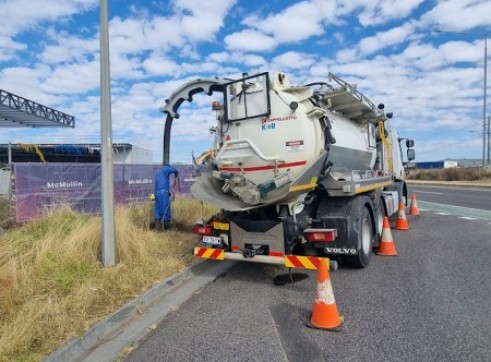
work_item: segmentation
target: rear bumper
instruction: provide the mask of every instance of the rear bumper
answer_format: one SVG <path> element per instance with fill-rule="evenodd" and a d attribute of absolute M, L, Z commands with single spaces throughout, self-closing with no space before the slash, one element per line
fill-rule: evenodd
<path fill-rule="evenodd" d="M 337 261 L 332 261 L 328 258 L 309 256 L 290 255 L 278 256 L 256 255 L 252 257 L 245 257 L 242 253 L 228 252 L 222 249 L 199 247 L 194 247 L 194 253 L 195 257 L 216 260 L 229 260 L 278 265 L 282 265 L 288 268 L 299 268 L 316 270 L 320 264 L 321 259 L 325 259 L 330 269 L 337 270 Z"/>

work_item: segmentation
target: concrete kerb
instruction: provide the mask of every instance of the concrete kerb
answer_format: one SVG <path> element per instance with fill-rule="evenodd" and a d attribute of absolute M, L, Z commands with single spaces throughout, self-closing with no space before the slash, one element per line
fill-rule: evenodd
<path fill-rule="evenodd" d="M 197 276 L 207 274 L 207 278 L 194 286 L 194 290 L 189 291 L 189 297 L 197 290 L 211 282 L 236 263 L 230 261 L 218 262 L 213 262 L 204 260 L 191 265 L 181 272 L 166 279 L 141 295 L 140 297 L 126 304 L 116 312 L 105 320 L 98 323 L 82 336 L 72 340 L 48 356 L 46 362 L 82 361 L 90 354 L 99 347 L 108 341 L 113 340 L 126 328 L 133 323 L 138 323 L 138 321 L 143 314 L 149 312 L 161 299 L 175 291 L 180 285 Z M 165 307 L 166 314 L 153 315 L 151 319 L 145 318 L 144 325 L 139 327 L 138 329 L 145 332 L 151 324 L 157 323 L 165 317 L 175 306 L 169 305 Z M 126 345 L 136 342 L 143 337 L 145 333 L 136 333 L 135 339 L 129 343 L 125 342 L 120 346 L 122 351 Z M 112 356 L 105 355 L 110 360 L 117 356 Z M 155 310 L 163 310 L 161 306 Z M 181 299 L 180 302 L 186 301 Z"/>

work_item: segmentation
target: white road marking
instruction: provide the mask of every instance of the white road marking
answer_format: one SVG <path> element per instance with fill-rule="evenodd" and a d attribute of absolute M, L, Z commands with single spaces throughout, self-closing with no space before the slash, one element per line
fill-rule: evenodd
<path fill-rule="evenodd" d="M 470 217 L 459 217 L 460 219 L 471 220 L 478 220 L 476 218 Z"/>
<path fill-rule="evenodd" d="M 474 208 L 456 206 L 425 202 L 421 201 L 421 207 L 436 214 L 446 216 L 450 215 L 454 215 L 458 217 L 467 218 L 474 220 L 484 220 L 491 221 L 491 210 L 472 209 Z"/>

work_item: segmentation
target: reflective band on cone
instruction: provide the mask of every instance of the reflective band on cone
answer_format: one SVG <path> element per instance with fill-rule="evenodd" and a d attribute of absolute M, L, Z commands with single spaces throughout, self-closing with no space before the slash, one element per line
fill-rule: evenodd
<path fill-rule="evenodd" d="M 397 230 L 409 230 L 409 225 L 406 216 L 405 211 L 405 207 L 403 202 L 400 202 L 399 205 L 398 215 L 395 228 Z"/>
<path fill-rule="evenodd" d="M 418 216 L 420 215 L 418 205 L 417 206 L 416 194 L 413 193 L 411 196 L 411 202 L 409 212 L 410 215 Z"/>
<path fill-rule="evenodd" d="M 381 239 L 378 251 L 376 253 L 377 255 L 386 256 L 396 256 L 397 254 L 397 250 L 396 252 L 394 241 L 393 243 L 392 235 L 388 218 L 384 216 L 383 225 L 382 237 Z"/>
<path fill-rule="evenodd" d="M 318 268 L 317 286 L 311 319 L 307 324 L 309 327 L 328 330 L 336 330 L 342 323 L 342 317 L 339 316 L 333 292 L 331 281 L 329 275 L 327 260 L 323 258 Z"/>

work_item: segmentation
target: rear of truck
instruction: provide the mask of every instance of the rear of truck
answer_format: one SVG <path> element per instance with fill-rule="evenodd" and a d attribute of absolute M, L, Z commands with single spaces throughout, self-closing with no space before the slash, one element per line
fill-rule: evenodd
<path fill-rule="evenodd" d="M 286 265 L 290 267 L 315 267 L 319 257 L 336 255 L 345 257 L 357 266 L 368 266 L 370 252 L 380 233 L 382 216 L 393 214 L 404 191 L 404 169 L 396 132 L 389 125 L 389 117 L 354 88 L 333 75 L 329 77 L 336 82 L 337 89 L 324 82 L 299 87 L 291 86 L 285 74 L 277 72 L 271 80 L 268 72 L 209 86 L 207 91 L 200 80 L 199 89 L 209 93 L 212 88 L 223 93 L 223 102 L 212 102 L 217 122 L 213 130 L 215 136 L 214 147 L 207 161 L 207 171 L 201 175 L 192 187 L 193 197 L 221 208 L 221 212 L 208 220 L 199 222 L 194 229 L 200 236 L 200 245 L 194 250 L 197 257 L 220 260 L 227 259 Z M 170 100 L 164 111 L 170 114 L 180 105 L 181 100 L 197 91 L 190 84 L 175 94 L 178 101 Z"/>

